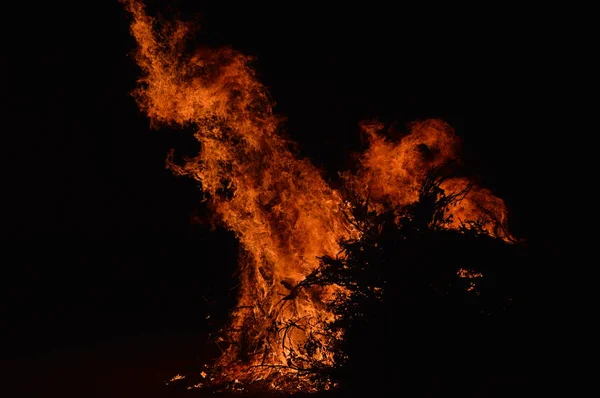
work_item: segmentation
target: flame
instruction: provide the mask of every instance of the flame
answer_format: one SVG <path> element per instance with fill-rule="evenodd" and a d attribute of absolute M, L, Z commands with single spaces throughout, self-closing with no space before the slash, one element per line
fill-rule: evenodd
<path fill-rule="evenodd" d="M 328 185 L 316 167 L 290 150 L 290 143 L 279 132 L 282 118 L 273 113 L 274 104 L 250 65 L 252 59 L 230 48 L 202 49 L 187 54 L 185 44 L 192 31 L 191 26 L 181 22 L 163 23 L 146 14 L 144 5 L 138 0 L 122 0 L 132 16 L 131 32 L 138 44 L 136 59 L 143 73 L 134 95 L 141 110 L 147 114 L 154 126 L 169 125 L 193 128 L 201 149 L 195 157 L 176 164 L 172 152 L 166 162 L 173 172 L 196 179 L 206 194 L 211 208 L 225 227 L 234 232 L 241 245 L 238 303 L 232 314 L 228 329 L 230 344 L 216 364 L 225 369 L 223 377 L 232 380 L 248 382 L 267 380 L 274 389 L 312 389 L 310 383 L 302 384 L 297 371 L 287 365 L 291 353 L 328 364 L 334 361 L 321 325 L 334 318 L 325 305 L 335 292 L 334 288 L 297 290 L 296 285 L 318 265 L 318 256 L 335 256 L 340 250 L 340 239 L 359 236 L 342 211 L 345 202 L 341 193 Z M 459 144 L 450 127 L 442 121 L 433 120 L 413 124 L 410 133 L 396 144 L 379 135 L 380 126 L 363 124 L 371 145 L 361 158 L 361 168 L 354 178 L 379 202 L 388 201 L 403 204 L 413 201 L 428 166 L 456 157 Z M 491 205 L 502 218 L 506 212 L 502 202 L 485 190 L 479 188 L 470 192 L 455 211 L 458 217 L 464 219 L 480 214 Z M 274 376 L 296 375 L 294 384 L 277 383 Z M 468 181 L 447 180 L 446 189 L 461 189 Z M 308 338 L 318 341 L 317 349 L 308 353 L 303 347 Z"/>
<path fill-rule="evenodd" d="M 415 202 L 418 198 L 420 188 L 426 177 L 427 171 L 434 167 L 442 166 L 450 161 L 459 160 L 461 143 L 450 124 L 438 119 L 431 119 L 411 123 L 407 134 L 398 141 L 387 139 L 383 133 L 384 125 L 380 122 L 363 122 L 361 126 L 366 135 L 369 146 L 359 159 L 360 167 L 355 175 L 346 174 L 346 178 L 356 192 L 364 198 L 368 197 L 372 199 L 375 211 L 384 203 L 395 205 L 404 205 Z M 481 221 L 483 229 L 493 236 L 509 241 L 514 239 L 508 231 L 507 218 L 508 211 L 503 200 L 493 195 L 490 190 L 474 185 L 466 178 L 454 177 L 443 180 L 440 187 L 448 194 L 465 191 L 465 196 L 451 209 L 452 221 L 450 227 L 459 228 L 461 224 L 470 220 Z"/>
<path fill-rule="evenodd" d="M 273 105 L 264 86 L 258 81 L 249 65 L 251 59 L 231 49 L 205 49 L 188 57 L 181 51 L 190 28 L 182 23 L 171 24 L 157 33 L 153 28 L 155 20 L 145 14 L 143 5 L 135 0 L 126 4 L 134 18 L 130 29 L 138 44 L 137 61 L 145 74 L 135 95 L 141 107 L 154 122 L 196 127 L 195 136 L 202 148 L 196 157 L 179 166 L 169 159 L 169 165 L 175 173 L 195 178 L 210 197 L 210 205 L 226 227 L 234 231 L 244 251 L 241 263 L 239 299 L 237 308 L 232 315 L 231 328 L 236 335 L 232 339 L 244 345 L 232 345 L 221 359 L 222 363 L 231 363 L 232 375 L 242 371 L 232 365 L 243 358 L 244 366 L 286 364 L 286 352 L 300 350 L 309 330 L 333 316 L 325 309 L 324 302 L 333 293 L 329 290 L 297 293 L 293 287 L 318 265 L 317 256 L 334 255 L 340 250 L 338 242 L 353 232 L 341 212 L 342 196 L 325 182 L 316 167 L 306 160 L 297 157 L 289 150 L 289 143 L 277 133 L 282 120 L 271 112 Z M 272 327 L 284 327 L 292 320 L 302 319 L 303 328 L 294 327 L 286 337 L 287 346 L 273 340 Z M 262 371 L 255 368 L 249 376 L 253 380 L 267 378 L 273 367 L 265 367 Z M 316 353 L 320 360 L 331 361 L 326 351 Z"/>

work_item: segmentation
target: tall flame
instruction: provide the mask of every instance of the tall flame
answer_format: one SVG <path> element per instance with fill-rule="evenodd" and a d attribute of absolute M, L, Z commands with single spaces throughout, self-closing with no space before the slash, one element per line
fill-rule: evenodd
<path fill-rule="evenodd" d="M 283 324 L 290 319 L 303 319 L 307 328 L 331 316 L 324 308 L 322 296 L 331 292 L 303 292 L 292 300 L 281 300 L 295 295 L 294 286 L 318 265 L 317 256 L 334 255 L 339 251 L 339 238 L 350 236 L 351 230 L 340 210 L 342 199 L 338 192 L 330 188 L 312 164 L 293 155 L 287 142 L 277 132 L 281 120 L 272 113 L 272 105 L 264 86 L 258 82 L 253 71 L 248 64 L 249 58 L 231 49 L 203 50 L 189 57 L 180 51 L 189 28 L 180 23 L 168 26 L 157 33 L 153 28 L 155 20 L 145 14 L 143 5 L 135 0 L 126 4 L 134 17 L 131 30 L 138 43 L 137 61 L 145 74 L 136 96 L 141 107 L 154 122 L 172 123 L 184 126 L 192 123 L 197 129 L 195 136 L 201 145 L 200 153 L 182 166 L 169 162 L 174 172 L 191 176 L 199 181 L 211 200 L 211 206 L 227 227 L 234 231 L 245 253 L 241 262 L 239 303 L 232 316 L 231 329 L 239 334 L 233 339 L 244 344 L 232 345 L 221 361 L 234 363 L 242 356 L 251 365 L 285 363 L 286 350 L 297 349 L 306 336 L 297 327 L 289 337 L 290 346 L 285 347 L 270 341 L 274 321 Z M 253 378 L 267 377 L 262 372 L 254 370 Z M 265 368 L 267 374 L 272 368 Z"/>
<path fill-rule="evenodd" d="M 218 363 L 228 369 L 228 377 L 248 381 L 265 380 L 294 370 L 284 366 L 291 352 L 315 358 L 325 363 L 333 361 L 325 338 L 320 337 L 318 326 L 333 318 L 324 305 L 333 293 L 333 289 L 296 291 L 295 286 L 318 265 L 318 256 L 335 256 L 340 250 L 340 239 L 358 235 L 343 213 L 344 197 L 327 184 L 317 168 L 291 151 L 290 144 L 279 132 L 282 119 L 273 113 L 273 104 L 266 89 L 257 79 L 248 57 L 230 48 L 200 49 L 189 55 L 185 50 L 185 43 L 191 32 L 190 26 L 180 22 L 161 24 L 146 13 L 144 5 L 138 0 L 123 0 L 132 17 L 131 32 L 138 44 L 136 60 L 144 73 L 134 94 L 140 107 L 155 125 L 193 126 L 201 151 L 178 165 L 170 155 L 167 163 L 174 173 L 189 176 L 199 181 L 212 209 L 226 227 L 234 232 L 244 252 L 240 257 L 240 280 L 238 304 L 232 314 L 229 328 L 236 343 L 229 346 Z M 355 176 L 374 198 L 402 204 L 413 201 L 427 166 L 455 157 L 458 142 L 450 127 L 440 120 L 414 124 L 410 133 L 398 143 L 388 142 L 377 133 L 380 126 L 364 125 L 369 134 L 370 146 L 361 159 L 361 169 Z M 506 212 L 502 201 L 483 189 L 476 189 L 464 200 L 456 213 L 468 218 L 492 206 L 503 218 Z M 309 338 L 320 339 L 320 348 L 310 352 L 303 351 L 303 343 Z M 460 188 L 468 182 L 460 180 L 447 180 L 448 189 Z M 416 150 L 424 147 L 435 149 L 430 157 Z M 292 322 L 302 327 L 284 328 Z"/>

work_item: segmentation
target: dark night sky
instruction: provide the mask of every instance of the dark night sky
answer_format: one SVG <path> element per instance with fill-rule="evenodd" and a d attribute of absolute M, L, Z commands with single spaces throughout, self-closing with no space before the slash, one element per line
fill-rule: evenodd
<path fill-rule="evenodd" d="M 225 232 L 209 233 L 207 226 L 189 224 L 193 213 L 201 210 L 200 196 L 193 181 L 173 177 L 163 166 L 169 147 L 184 148 L 191 138 L 180 132 L 151 130 L 129 94 L 140 71 L 128 54 L 136 46 L 128 31 L 128 16 L 117 2 L 104 2 L 96 8 L 39 14 L 25 35 L 11 40 L 16 52 L 1 56 L 9 68 L 10 108 L 3 127 L 14 142 L 8 147 L 11 173 L 4 232 L 14 250 L 8 277 L 3 277 L 3 330 L 10 336 L 36 336 L 40 327 L 47 331 L 46 339 L 35 337 L 40 348 L 67 343 L 77 335 L 86 339 L 172 327 L 177 328 L 203 327 L 204 306 L 191 316 L 194 305 L 172 310 L 177 302 L 201 302 L 203 296 L 219 297 L 228 291 L 235 261 L 235 241 Z M 499 106 L 485 104 L 490 95 L 478 99 L 476 93 L 502 84 L 502 80 L 476 71 L 486 66 L 477 61 L 477 52 L 469 48 L 459 20 L 440 10 L 418 11 L 380 8 L 337 10 L 286 8 L 235 9 L 229 4 L 210 8 L 178 0 L 171 9 L 156 1 L 155 8 L 168 16 L 177 8 L 187 16 L 199 16 L 205 40 L 212 45 L 227 44 L 257 57 L 256 69 L 277 103 L 277 111 L 289 117 L 289 134 L 298 141 L 301 153 L 332 172 L 345 167 L 350 152 L 358 143 L 357 123 L 363 118 L 377 117 L 402 123 L 424 117 L 440 117 L 452 124 L 465 141 L 466 159 L 481 176 L 483 184 L 505 199 L 512 212 L 515 233 L 539 241 L 548 240 L 552 232 L 540 226 L 542 214 L 536 201 L 547 180 L 535 179 L 536 169 L 544 164 L 533 150 L 543 150 L 532 143 L 539 134 L 514 122 L 522 111 L 508 100 Z M 466 98 L 469 102 L 469 126 L 465 126 Z M 14 351 L 24 350 L 25 344 L 13 344 Z"/>

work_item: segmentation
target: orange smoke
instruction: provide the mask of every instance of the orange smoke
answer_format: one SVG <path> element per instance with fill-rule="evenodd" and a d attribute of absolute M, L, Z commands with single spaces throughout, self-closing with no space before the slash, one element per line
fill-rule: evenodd
<path fill-rule="evenodd" d="M 273 113 L 273 106 L 266 89 L 256 78 L 254 70 L 249 66 L 250 58 L 230 48 L 203 49 L 191 54 L 185 53 L 185 43 L 191 32 L 190 27 L 182 22 L 163 24 L 146 14 L 144 5 L 139 0 L 127 0 L 124 5 L 132 15 L 131 32 L 138 44 L 136 59 L 143 73 L 134 95 L 140 107 L 157 127 L 163 124 L 193 127 L 201 149 L 197 155 L 178 164 L 169 156 L 168 165 L 175 174 L 190 176 L 200 182 L 212 209 L 226 228 L 234 232 L 241 245 L 239 298 L 228 328 L 230 344 L 217 364 L 225 369 L 223 377 L 248 382 L 259 380 L 269 381 L 274 389 L 312 389 L 297 376 L 293 384 L 278 382 L 290 374 L 298 375 L 297 367 L 289 366 L 292 357 L 298 364 L 316 360 L 326 364 L 334 361 L 321 325 L 333 317 L 324 306 L 334 293 L 333 288 L 320 290 L 296 289 L 296 285 L 318 266 L 318 256 L 334 256 L 340 251 L 339 240 L 358 235 L 343 213 L 344 197 L 327 184 L 316 166 L 290 152 L 289 143 L 278 132 L 282 120 Z M 388 142 L 378 134 L 376 126 L 365 126 L 369 134 L 370 146 L 361 159 L 362 168 L 355 177 L 374 199 L 402 204 L 413 202 L 427 167 L 455 157 L 458 143 L 450 127 L 443 122 L 435 120 L 414 124 L 411 132 L 398 143 Z M 498 215 L 505 216 L 504 204 L 485 190 L 475 189 L 456 208 L 457 219 L 472 217 L 491 204 Z M 452 190 L 467 182 L 447 180 L 447 187 Z M 309 339 L 315 343 L 309 353 L 303 344 Z"/>

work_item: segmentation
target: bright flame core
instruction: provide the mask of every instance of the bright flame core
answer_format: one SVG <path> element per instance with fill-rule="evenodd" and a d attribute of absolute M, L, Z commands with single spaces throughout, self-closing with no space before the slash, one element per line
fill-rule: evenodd
<path fill-rule="evenodd" d="M 217 363 L 227 369 L 223 377 L 247 381 L 265 380 L 297 371 L 287 365 L 291 353 L 327 364 L 334 361 L 320 326 L 334 317 L 324 306 L 335 292 L 335 288 L 295 290 L 295 286 L 318 265 L 318 256 L 337 256 L 340 239 L 359 236 L 341 210 L 345 203 L 341 193 L 327 185 L 316 166 L 290 152 L 289 143 L 278 132 L 282 119 L 272 113 L 273 104 L 266 89 L 258 80 L 249 64 L 250 58 L 228 48 L 198 50 L 191 55 L 185 53 L 184 44 L 191 31 L 188 25 L 178 22 L 160 25 L 145 13 L 144 5 L 137 0 L 128 0 L 125 7 L 132 14 L 131 31 L 138 44 L 136 61 L 143 71 L 135 97 L 140 107 L 155 125 L 193 126 L 201 149 L 198 154 L 181 165 L 168 158 L 168 164 L 175 174 L 190 176 L 200 182 L 212 209 L 226 227 L 234 232 L 243 250 L 240 260 L 240 279 L 238 303 L 232 314 L 229 329 L 232 343 Z M 360 160 L 360 169 L 351 180 L 376 202 L 389 202 L 401 205 L 414 202 L 428 167 L 456 158 L 459 143 L 450 126 L 438 119 L 412 124 L 410 133 L 397 143 L 387 140 L 380 134 L 381 124 L 363 124 L 370 146 Z M 506 211 L 503 202 L 485 189 L 474 187 L 455 210 L 456 222 L 490 214 L 495 216 L 485 225 L 498 236 L 508 239 L 504 226 Z M 465 179 L 446 180 L 443 188 L 453 191 L 469 185 Z M 307 352 L 302 344 L 310 338 L 318 341 L 317 349 Z M 290 385 L 272 384 L 273 389 L 290 389 Z M 296 383 L 296 388 L 310 390 L 310 385 Z"/>

